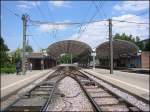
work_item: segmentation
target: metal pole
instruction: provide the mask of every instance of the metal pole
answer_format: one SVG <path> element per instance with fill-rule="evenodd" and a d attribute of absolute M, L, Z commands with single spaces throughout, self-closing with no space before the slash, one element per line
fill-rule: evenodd
<path fill-rule="evenodd" d="M 112 31 L 112 19 L 109 19 L 109 36 L 110 50 L 110 74 L 113 74 L 113 44 Z"/>
<path fill-rule="evenodd" d="M 25 59 L 26 45 L 26 31 L 27 19 L 27 15 L 22 15 L 23 25 L 23 42 L 22 55 L 22 74 L 24 75 L 26 70 L 24 69 L 26 69 L 25 66 Z"/>

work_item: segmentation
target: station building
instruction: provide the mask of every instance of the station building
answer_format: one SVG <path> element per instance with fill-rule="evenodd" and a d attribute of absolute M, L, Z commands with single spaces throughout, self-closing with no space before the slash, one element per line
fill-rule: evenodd
<path fill-rule="evenodd" d="M 113 54 L 114 68 L 116 69 L 120 69 L 137 68 L 141 68 L 148 69 L 149 67 L 149 60 L 150 56 L 149 52 L 141 52 L 138 47 L 139 46 L 137 46 L 133 43 L 128 41 L 122 40 L 114 40 L 113 43 Z M 99 45 L 96 49 L 97 55 L 97 59 L 99 62 L 100 63 L 96 66 L 103 68 L 109 68 L 110 63 L 109 59 L 110 55 L 109 45 L 109 41 L 105 42 Z"/>
<path fill-rule="evenodd" d="M 55 66 L 56 65 L 56 61 L 53 59 L 51 58 L 53 57 L 48 56 L 44 56 L 43 53 L 37 53 L 33 52 L 35 53 L 30 53 L 27 57 L 27 61 L 32 63 L 32 66 L 33 70 L 47 69 Z"/>
<path fill-rule="evenodd" d="M 72 62 L 70 63 L 75 63 L 79 65 L 77 66 L 84 67 L 88 67 L 93 65 L 93 62 L 91 54 L 92 52 L 92 48 L 87 44 L 86 43 L 74 40 L 66 40 L 62 41 L 56 42 L 52 44 L 47 48 L 47 52 L 48 56 L 44 56 L 43 53 L 32 53 L 28 55 L 28 61 L 32 62 L 33 66 L 33 69 L 43 69 L 43 65 L 44 67 L 44 69 L 50 68 L 56 66 L 57 64 L 57 62 L 61 55 L 65 53 L 70 54 L 73 56 L 72 58 Z M 133 43 L 128 41 L 122 40 L 114 40 L 113 43 L 113 52 L 114 68 L 117 69 L 139 68 L 149 68 L 149 59 L 150 57 L 149 52 L 139 52 L 139 48 Z M 99 45 L 96 49 L 96 67 L 105 68 L 109 68 L 110 63 L 109 59 L 110 55 L 109 46 L 109 41 L 108 41 Z M 74 57 L 76 57 L 76 59 L 73 58 Z"/>
<path fill-rule="evenodd" d="M 140 63 L 139 48 L 133 43 L 127 41 L 121 40 L 114 40 L 113 43 L 113 54 L 114 64 L 114 68 L 120 69 L 127 68 L 133 68 L 140 67 Z M 109 46 L 109 41 L 105 42 L 101 44 L 96 48 L 97 56 L 97 57 L 99 61 L 99 67 L 108 68 L 110 64 L 109 65 L 110 60 L 109 62 L 110 53 Z"/>

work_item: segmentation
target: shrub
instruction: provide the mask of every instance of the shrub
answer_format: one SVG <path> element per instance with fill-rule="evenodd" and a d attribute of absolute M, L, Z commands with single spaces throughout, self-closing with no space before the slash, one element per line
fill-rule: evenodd
<path fill-rule="evenodd" d="M 7 74 L 11 73 L 15 73 L 16 72 L 16 68 L 13 66 L 11 67 L 5 67 L 1 68 L 1 73 L 7 73 Z"/>

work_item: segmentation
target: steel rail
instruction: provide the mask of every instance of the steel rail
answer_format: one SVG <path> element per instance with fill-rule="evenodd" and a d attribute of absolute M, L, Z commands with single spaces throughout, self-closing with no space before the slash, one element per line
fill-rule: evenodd
<path fill-rule="evenodd" d="M 4 102 L 5 101 L 13 95 L 14 95 L 18 92 L 23 88 L 27 87 L 28 86 L 34 82 L 39 79 L 44 76 L 43 75 L 45 76 L 45 75 L 50 73 L 52 71 L 49 71 L 47 72 L 42 75 L 43 76 L 38 77 L 38 79 L 37 78 L 35 79 L 31 82 L 27 84 L 26 84 L 23 86 L 19 88 L 14 91 L 3 97 L 1 97 L 1 102 Z"/>
<path fill-rule="evenodd" d="M 99 85 L 101 85 L 99 86 L 105 89 L 106 88 L 106 91 L 112 95 L 113 95 L 113 97 L 118 99 L 119 98 L 123 99 L 122 100 L 128 108 L 130 112 L 131 111 L 134 111 L 129 107 L 134 107 L 140 110 L 140 111 L 144 111 L 143 110 L 132 103 L 128 101 L 128 100 L 123 98 L 117 94 L 113 92 L 108 89 L 94 80 L 85 74 L 83 72 L 79 71 L 83 76 L 84 76 L 84 75 L 88 77 L 88 79 L 93 81 L 97 83 Z M 138 100 L 141 101 L 147 105 L 149 105 L 149 101 L 146 100 L 136 95 L 132 94 L 131 94 L 127 91 L 121 88 L 119 88 L 119 87 L 108 82 L 97 77 L 92 74 L 88 73 L 89 75 L 93 76 L 99 80 L 101 80 L 105 83 L 112 86 L 114 88 L 116 88 L 121 91 L 130 95 L 134 97 Z M 82 86 L 84 85 L 82 85 L 81 84 L 81 88 L 85 88 L 83 87 Z M 80 81 L 79 79 L 78 81 Z M 85 90 L 84 92 L 86 92 Z M 81 78 L 81 75 L 80 76 Z"/>
<path fill-rule="evenodd" d="M 35 91 L 35 89 L 44 84 L 47 84 L 43 82 L 45 81 L 53 79 L 51 78 L 62 76 L 62 77 L 57 80 L 56 81 L 54 85 L 53 86 L 52 90 L 49 91 L 48 94 L 49 92 L 49 97 L 47 99 L 44 104 L 39 111 L 46 111 L 47 108 L 49 103 L 50 103 L 52 96 L 57 85 L 59 81 L 63 79 L 65 76 L 66 75 L 57 74 L 60 72 L 61 71 L 56 70 L 53 74 L 52 72 L 52 77 L 51 75 L 46 79 L 40 83 L 38 84 L 34 87 L 28 91 L 27 91 L 22 95 L 18 98 L 12 103 L 1 111 L 11 111 L 11 106 L 13 109 L 13 105 L 20 101 L 22 99 L 23 99 L 24 96 L 30 96 L 31 95 L 32 97 L 31 92 L 34 91 Z M 36 106 L 32 106 L 35 107 L 34 109 L 39 107 Z M 56 74 L 57 71 L 58 73 Z M 28 106 L 27 108 L 29 108 Z M 43 97 L 44 99 L 44 96 Z"/>
<path fill-rule="evenodd" d="M 108 83 L 108 84 L 113 86 L 113 87 L 125 92 L 126 93 L 127 93 L 133 96 L 137 99 L 147 104 L 150 104 L 150 100 L 145 99 L 142 97 L 128 91 L 124 89 L 113 84 L 101 78 L 97 77 L 94 75 L 86 71 L 83 71 L 86 73 L 98 79 L 104 81 L 102 82 Z"/>
<path fill-rule="evenodd" d="M 93 107 L 94 111 L 101 112 L 102 111 L 94 100 L 86 90 L 81 83 L 79 79 L 75 76 L 74 78 L 78 83 L 83 91 L 84 91 L 85 95 L 86 95 L 93 106 L 94 108 Z M 73 78 L 73 77 L 72 76 L 72 78 Z"/>
<path fill-rule="evenodd" d="M 53 95 L 56 88 L 59 82 L 66 77 L 65 74 L 64 76 L 57 80 L 54 86 L 54 88 L 53 88 L 51 93 L 48 99 L 40 111 L 42 112 L 46 112 L 47 110 L 47 108 L 51 101 L 52 97 L 52 95 Z"/>

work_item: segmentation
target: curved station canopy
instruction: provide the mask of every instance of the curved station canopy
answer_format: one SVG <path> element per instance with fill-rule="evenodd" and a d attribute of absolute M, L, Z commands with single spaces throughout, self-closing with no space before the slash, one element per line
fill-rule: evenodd
<path fill-rule="evenodd" d="M 90 53 L 91 53 L 92 50 L 90 46 L 87 44 L 86 43 L 74 40 L 63 40 L 65 41 L 61 41 L 51 44 L 48 48 L 48 54 L 54 58 L 55 59 L 57 59 L 61 54 L 66 53 L 74 55 L 74 56 L 87 55 Z"/>
<path fill-rule="evenodd" d="M 113 52 L 114 58 L 125 57 L 133 55 L 136 55 L 138 53 L 139 49 L 135 44 L 128 41 L 122 40 L 114 40 L 113 43 Z M 105 58 L 109 57 L 110 52 L 109 47 L 109 41 L 108 41 L 106 42 L 105 42 L 101 44 L 96 48 L 97 56 L 100 58 Z"/>

